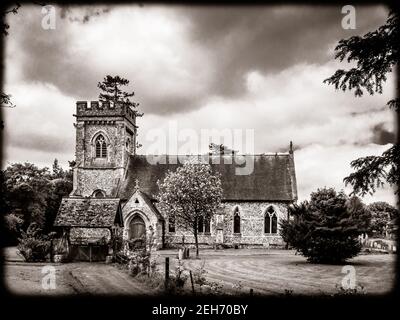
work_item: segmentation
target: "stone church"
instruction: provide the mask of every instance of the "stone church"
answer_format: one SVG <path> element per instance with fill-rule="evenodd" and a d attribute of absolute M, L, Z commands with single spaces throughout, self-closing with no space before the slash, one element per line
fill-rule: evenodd
<path fill-rule="evenodd" d="M 162 180 L 168 170 L 174 171 L 181 163 L 174 161 L 172 155 L 165 156 L 162 162 L 156 164 L 148 159 L 158 156 L 140 155 L 136 154 L 136 118 L 131 108 L 123 104 L 78 101 L 76 105 L 76 148 L 73 181 L 73 189 L 68 198 L 63 198 L 54 225 L 61 229 L 68 240 L 71 260 L 102 260 L 115 249 L 115 243 L 119 240 L 124 250 L 132 249 L 132 243 L 139 246 L 150 242 L 143 239 L 151 240 L 151 247 L 159 249 L 194 243 L 194 238 L 190 232 L 176 228 L 173 217 L 169 219 L 167 214 L 163 212 L 156 200 L 158 189 L 156 180 Z M 285 245 L 279 235 L 280 221 L 288 218 L 288 206 L 297 200 L 297 191 L 293 151 L 291 143 L 288 152 L 284 153 L 253 155 L 249 156 L 254 166 L 252 172 L 246 175 L 235 175 L 235 154 L 209 156 L 209 162 L 213 170 L 220 172 L 223 189 L 223 207 L 210 221 L 200 221 L 198 228 L 200 246 L 212 246 L 218 243 L 223 247 L 262 246 L 273 247 Z M 219 161 L 214 161 L 216 157 L 220 157 Z"/>

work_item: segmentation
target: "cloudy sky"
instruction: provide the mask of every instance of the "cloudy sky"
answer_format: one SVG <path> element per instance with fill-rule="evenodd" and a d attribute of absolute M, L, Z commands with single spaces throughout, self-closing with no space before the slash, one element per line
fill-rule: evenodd
<path fill-rule="evenodd" d="M 340 39 L 374 30 L 386 21 L 387 11 L 385 7 L 356 7 L 356 30 L 344 30 L 341 25 L 342 18 L 341 7 L 289 6 L 239 7 L 122 6 L 114 7 L 56 7 L 56 28 L 48 31 L 42 28 L 43 13 L 40 6 L 23 6 L 17 15 L 8 15 L 10 27 L 5 49 L 5 92 L 11 94 L 16 108 L 3 109 L 5 124 L 5 159 L 3 166 L 13 162 L 29 161 L 41 166 L 50 166 L 56 157 L 65 168 L 74 157 L 75 134 L 73 125 L 76 100 L 95 100 L 98 95 L 97 83 L 107 74 L 125 77 L 131 81 L 129 89 L 134 90 L 136 99 L 145 115 L 139 119 L 139 140 L 143 145 L 142 154 L 155 149 L 150 138 L 156 129 L 166 130 L 171 125 L 184 129 L 254 129 L 254 153 L 287 151 L 291 139 L 294 144 L 299 197 L 301 201 L 319 187 L 332 186 L 339 190 L 345 188 L 342 179 L 351 172 L 350 161 L 361 156 L 382 154 L 394 141 L 394 115 L 385 108 L 385 102 L 394 96 L 393 77 L 389 78 L 382 94 L 357 98 L 350 92 L 335 91 L 334 87 L 321 83 L 339 68 L 346 68 L 345 64 L 334 61 L 334 47 Z M 373 198 L 365 197 L 366 202 L 381 200 L 395 202 L 392 189 L 380 190 Z M 198 152 L 197 145 L 193 145 L 192 153 Z"/>

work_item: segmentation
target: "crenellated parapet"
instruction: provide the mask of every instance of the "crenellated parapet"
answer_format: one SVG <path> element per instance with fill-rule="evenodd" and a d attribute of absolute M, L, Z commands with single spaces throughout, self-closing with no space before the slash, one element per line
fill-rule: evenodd
<path fill-rule="evenodd" d="M 135 125 L 135 111 L 128 105 L 124 103 L 103 102 L 99 101 L 76 101 L 76 116 L 79 117 L 123 117 L 127 119 Z"/>

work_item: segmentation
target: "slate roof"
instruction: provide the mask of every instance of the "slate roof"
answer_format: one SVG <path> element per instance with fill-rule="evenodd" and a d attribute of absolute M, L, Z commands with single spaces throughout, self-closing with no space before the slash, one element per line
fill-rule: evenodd
<path fill-rule="evenodd" d="M 221 177 L 223 189 L 223 201 L 292 201 L 297 199 L 297 190 L 293 154 L 289 153 L 284 154 L 274 154 L 252 155 L 248 156 L 250 161 L 254 162 L 254 170 L 249 175 L 239 175 L 235 174 L 235 170 L 239 165 L 233 155 L 224 155 L 223 158 L 231 157 L 231 164 L 224 162 L 222 158 L 219 164 L 215 164 L 215 157 L 222 157 L 218 156 L 210 157 L 209 161 L 214 171 L 221 172 Z M 148 195 L 152 201 L 159 190 L 156 183 L 158 179 L 162 180 L 165 176 L 168 170 L 174 171 L 183 164 L 170 162 L 177 156 L 165 156 L 167 160 L 165 164 L 150 164 L 154 162 L 155 156 L 135 155 L 130 157 L 126 173 L 123 179 L 117 196 L 122 199 L 129 199 L 134 192 L 136 179 L 138 179 L 141 191 Z"/>
<path fill-rule="evenodd" d="M 82 227 L 111 227 L 118 223 L 122 227 L 122 213 L 120 203 L 120 199 L 116 198 L 72 198 L 63 198 L 54 224 L 55 226 Z"/>

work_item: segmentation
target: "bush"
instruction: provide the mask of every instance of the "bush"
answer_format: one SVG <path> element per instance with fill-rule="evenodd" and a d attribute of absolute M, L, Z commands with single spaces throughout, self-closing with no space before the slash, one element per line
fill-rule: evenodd
<path fill-rule="evenodd" d="M 149 251 L 145 250 L 140 250 L 142 251 L 131 252 L 129 255 L 129 260 L 128 267 L 129 271 L 132 276 L 135 276 L 140 273 L 144 273 L 149 274 L 150 272 L 150 261 L 151 255 Z"/>
<path fill-rule="evenodd" d="M 21 238 L 18 239 L 19 243 L 17 247 L 20 255 L 22 255 L 26 262 L 31 262 L 46 261 L 46 257 L 50 252 L 51 244 L 50 240 L 50 236 L 43 235 L 35 223 L 32 223 L 26 232 L 22 231 L 21 234 Z"/>
<path fill-rule="evenodd" d="M 358 235 L 365 232 L 368 228 L 370 219 L 370 215 L 365 207 L 357 197 L 348 198 L 343 192 L 338 193 L 333 189 L 324 188 L 312 193 L 310 202 L 305 201 L 299 205 L 291 206 L 290 211 L 292 218 L 287 221 L 281 222 L 281 235 L 288 244 L 296 249 L 311 262 L 320 263 L 341 263 L 348 259 L 357 255 L 361 250 L 361 245 L 357 239 Z"/>
<path fill-rule="evenodd" d="M 21 231 L 20 229 L 24 222 L 24 221 L 20 216 L 13 213 L 4 216 L 5 233 L 4 238 L 6 241 L 6 245 L 13 245 L 17 244 L 18 239 L 21 235 Z"/>
<path fill-rule="evenodd" d="M 192 271 L 193 283 L 201 286 L 207 284 L 207 280 L 205 276 L 205 274 L 208 272 L 204 269 L 205 263 L 205 261 L 204 260 L 200 267 L 197 268 Z"/>

